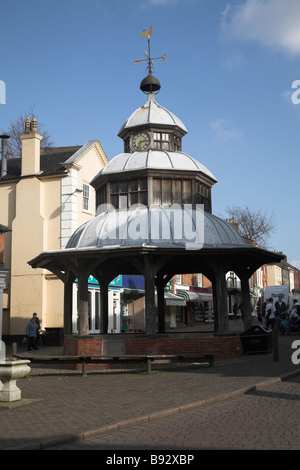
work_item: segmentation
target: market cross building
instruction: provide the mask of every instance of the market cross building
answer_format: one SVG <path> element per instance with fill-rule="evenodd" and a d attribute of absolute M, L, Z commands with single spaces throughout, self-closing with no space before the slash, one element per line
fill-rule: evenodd
<path fill-rule="evenodd" d="M 241 281 L 245 330 L 252 324 L 249 285 L 249 278 L 262 264 L 278 261 L 283 257 L 277 254 L 246 243 L 237 230 L 229 223 L 212 214 L 212 188 L 217 182 L 216 178 L 206 167 L 184 152 L 182 142 L 187 130 L 179 118 L 156 102 L 156 96 L 161 87 L 159 80 L 151 72 L 141 81 L 140 88 L 147 98 L 146 103 L 131 114 L 122 126 L 118 135 L 124 142 L 124 152 L 116 156 L 96 174 L 90 183 L 96 193 L 96 216 L 75 230 L 64 249 L 45 251 L 29 261 L 30 267 L 48 269 L 64 282 L 64 309 L 65 353 L 71 354 L 78 353 L 81 342 L 96 353 L 104 353 L 103 344 L 111 337 L 120 342 L 119 352 L 130 354 L 133 350 L 128 346 L 132 338 L 142 345 L 139 352 L 180 352 L 180 347 L 185 347 L 186 339 L 176 351 L 165 350 L 164 340 L 166 336 L 164 290 L 166 283 L 177 273 L 202 273 L 212 282 L 214 313 L 214 334 L 225 338 L 229 331 L 226 280 L 225 276 L 228 271 L 234 271 Z M 110 335 L 108 328 L 108 287 L 110 282 L 120 274 L 145 276 L 145 335 L 127 335 L 123 341 L 120 335 Z M 100 335 L 89 336 L 88 309 L 88 278 L 92 275 L 100 284 Z M 72 285 L 78 279 L 78 336 L 72 333 Z M 199 349 L 189 352 L 201 352 L 201 338 Z M 154 344 L 150 339 L 159 341 Z"/>

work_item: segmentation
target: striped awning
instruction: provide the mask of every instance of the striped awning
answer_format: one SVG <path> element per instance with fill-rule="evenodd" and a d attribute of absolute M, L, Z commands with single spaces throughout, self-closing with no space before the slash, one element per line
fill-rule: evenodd
<path fill-rule="evenodd" d="M 165 291 L 164 294 L 165 305 L 168 306 L 186 306 L 186 300 L 180 296 L 173 294 L 169 292 Z M 157 304 L 157 295 L 155 292 L 156 296 L 155 294 L 156 306 Z"/>
<path fill-rule="evenodd" d="M 178 290 L 177 288 L 176 295 L 177 295 L 183 298 L 188 302 L 193 302 L 197 303 L 206 302 L 212 302 L 212 295 L 213 294 L 194 291 L 184 290 Z"/>

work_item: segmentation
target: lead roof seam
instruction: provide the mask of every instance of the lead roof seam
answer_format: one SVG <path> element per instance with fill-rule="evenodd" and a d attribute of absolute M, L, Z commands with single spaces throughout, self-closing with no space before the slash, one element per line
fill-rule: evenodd
<path fill-rule="evenodd" d="M 182 153 L 187 157 L 190 159 L 197 169 L 203 171 L 207 170 L 208 171 L 204 166 L 199 163 L 201 162 L 198 162 L 188 154 L 184 152 L 180 152 Z"/>
<path fill-rule="evenodd" d="M 164 110 L 170 117 L 174 125 L 176 125 L 176 122 L 172 113 L 166 108 L 160 105 L 155 101 L 156 105 L 160 108 Z"/>
<path fill-rule="evenodd" d="M 150 158 L 150 154 L 151 150 L 149 149 L 147 152 L 145 166 L 145 168 L 148 168 L 148 163 Z"/>
<path fill-rule="evenodd" d="M 166 154 L 170 162 L 171 168 L 175 169 L 173 168 L 175 168 L 171 158 L 169 154 L 170 153 L 164 150 L 161 151 Z"/>
<path fill-rule="evenodd" d="M 90 221 L 88 221 L 84 224 L 83 228 L 82 226 L 78 228 L 79 233 L 81 228 L 81 234 L 80 232 L 79 238 L 76 245 L 79 246 L 80 246 L 81 239 L 82 239 L 85 232 Z M 75 234 L 77 231 L 77 230 L 73 233 Z M 93 220 L 92 218 L 91 220 Z"/>
<path fill-rule="evenodd" d="M 103 234 L 105 224 L 107 224 L 112 215 L 114 211 L 115 210 L 110 210 L 112 211 L 108 211 L 105 213 L 99 215 L 103 215 L 104 221 L 104 222 L 98 231 L 97 236 L 97 246 L 102 246 L 101 244 L 102 236 L 102 232 Z M 107 215 L 104 219 L 104 214 L 108 214 Z"/>
<path fill-rule="evenodd" d="M 150 123 L 151 122 L 150 119 L 151 110 L 152 106 L 151 105 L 152 101 L 149 101 L 149 104 L 148 109 L 149 107 L 148 112 L 148 122 Z"/>
<path fill-rule="evenodd" d="M 130 153 L 128 156 L 128 157 L 125 162 L 123 166 L 123 170 L 125 170 L 127 167 L 127 165 L 133 154 Z"/>
<path fill-rule="evenodd" d="M 217 226 L 217 225 L 214 220 L 213 217 L 210 216 L 210 214 L 208 214 L 208 217 L 215 229 L 220 239 L 222 239 L 221 234 Z"/>

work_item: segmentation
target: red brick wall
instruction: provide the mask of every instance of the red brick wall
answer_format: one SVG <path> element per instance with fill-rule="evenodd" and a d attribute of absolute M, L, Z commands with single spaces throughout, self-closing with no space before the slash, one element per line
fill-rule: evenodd
<path fill-rule="evenodd" d="M 64 356 L 81 355 L 102 355 L 102 339 L 95 338 L 77 339 L 68 338 L 64 340 L 63 354 Z"/>
<path fill-rule="evenodd" d="M 139 339 L 138 341 L 134 339 L 126 341 L 126 353 L 130 355 L 141 354 L 200 354 L 205 353 L 214 355 L 215 360 L 226 359 L 243 355 L 243 350 L 240 338 L 238 337 L 222 338 L 205 338 L 180 338 L 176 339 L 172 338 L 168 339 Z"/>
<path fill-rule="evenodd" d="M 143 338 L 134 338 L 129 335 L 123 338 L 126 344 L 125 349 L 125 353 L 129 355 L 174 354 L 214 354 L 214 360 L 227 359 L 243 355 L 243 347 L 239 336 L 233 337 L 217 337 L 207 338 L 203 337 L 177 338 L 157 338 L 153 339 Z M 102 338 L 79 338 L 78 339 L 66 338 L 64 344 L 63 355 L 78 355 L 91 354 L 93 355 L 102 354 Z"/>

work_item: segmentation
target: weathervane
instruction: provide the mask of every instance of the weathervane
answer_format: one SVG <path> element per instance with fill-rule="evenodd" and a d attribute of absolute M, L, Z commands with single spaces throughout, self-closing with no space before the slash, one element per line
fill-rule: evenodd
<path fill-rule="evenodd" d="M 149 63 L 148 64 L 146 70 L 150 76 L 154 70 L 154 60 L 160 59 L 164 62 L 166 58 L 165 54 L 163 54 L 159 57 L 151 58 L 150 49 L 150 37 L 152 34 L 152 26 L 150 26 L 149 31 L 145 30 L 142 31 L 142 37 L 146 37 L 148 40 L 148 53 L 146 50 L 145 53 L 146 59 L 137 59 L 134 63 L 134 65 L 140 64 L 140 63 L 145 61 Z"/>

